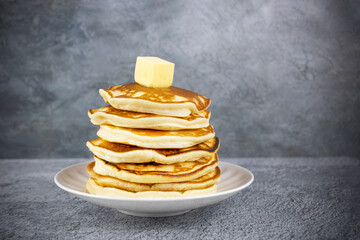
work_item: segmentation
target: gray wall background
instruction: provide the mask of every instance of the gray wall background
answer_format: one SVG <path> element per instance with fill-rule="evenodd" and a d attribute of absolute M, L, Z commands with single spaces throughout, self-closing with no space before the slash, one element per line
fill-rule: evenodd
<path fill-rule="evenodd" d="M 256 1 L 77 1 L 49 0 L 16 1 L 2 0 L 0 4 L 0 158 L 40 158 L 85 157 L 90 155 L 85 146 L 85 141 L 96 137 L 97 128 L 91 124 L 87 116 L 87 109 L 103 106 L 104 102 L 98 94 L 98 89 L 133 81 L 134 64 L 137 56 L 151 55 L 163 58 L 176 63 L 174 85 L 198 92 L 212 99 L 212 123 L 222 143 L 219 153 L 224 157 L 309 156 L 360 156 L 360 83 L 360 5 L 354 1 Z"/>

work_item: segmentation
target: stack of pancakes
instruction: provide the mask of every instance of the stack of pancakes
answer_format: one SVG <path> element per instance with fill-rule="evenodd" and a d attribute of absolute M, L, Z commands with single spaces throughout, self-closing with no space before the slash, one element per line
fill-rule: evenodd
<path fill-rule="evenodd" d="M 99 139 L 88 141 L 87 146 L 94 155 L 95 162 L 90 163 L 87 168 L 91 176 L 86 186 L 88 191 L 93 194 L 111 196 L 142 197 L 179 197 L 211 193 L 216 191 L 216 184 L 220 177 L 220 171 L 218 167 L 218 157 L 216 153 L 219 147 L 219 139 L 215 137 L 214 129 L 209 123 L 210 113 L 206 110 L 210 104 L 210 99 L 193 92 L 174 87 L 164 88 L 153 88 L 145 87 L 136 83 L 130 83 L 123 85 L 115 86 L 108 89 L 100 89 L 100 94 L 109 105 L 96 110 L 89 110 L 89 116 L 93 124 L 100 125 L 100 129 L 97 133 Z"/>

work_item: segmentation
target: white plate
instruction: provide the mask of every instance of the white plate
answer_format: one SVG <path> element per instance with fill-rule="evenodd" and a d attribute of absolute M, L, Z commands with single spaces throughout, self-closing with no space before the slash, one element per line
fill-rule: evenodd
<path fill-rule="evenodd" d="M 217 185 L 217 192 L 212 194 L 179 198 L 138 198 L 116 197 L 93 195 L 86 192 L 85 188 L 87 180 L 90 176 L 86 170 L 87 165 L 91 162 L 83 162 L 66 168 L 57 173 L 54 179 L 55 183 L 62 189 L 79 197 L 85 200 L 99 205 L 116 209 L 125 214 L 146 217 L 161 217 L 178 215 L 183 214 L 193 209 L 210 205 L 228 198 L 251 184 L 254 178 L 253 174 L 248 170 L 239 166 L 224 162 L 220 162 L 219 166 L 221 170 L 221 176 L 220 181 Z"/>

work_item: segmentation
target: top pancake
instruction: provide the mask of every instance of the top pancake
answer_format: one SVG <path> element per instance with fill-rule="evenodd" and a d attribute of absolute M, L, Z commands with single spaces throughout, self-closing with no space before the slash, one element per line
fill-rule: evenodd
<path fill-rule="evenodd" d="M 176 116 L 183 117 L 188 116 L 192 113 L 198 113 L 207 109 L 211 103 L 210 99 L 196 93 L 183 89 L 172 86 L 168 88 L 151 88 L 142 86 L 136 83 L 130 83 L 123 85 L 114 86 L 107 89 L 100 89 L 99 92 L 106 102 L 115 108 L 123 110 L 171 116 Z"/>

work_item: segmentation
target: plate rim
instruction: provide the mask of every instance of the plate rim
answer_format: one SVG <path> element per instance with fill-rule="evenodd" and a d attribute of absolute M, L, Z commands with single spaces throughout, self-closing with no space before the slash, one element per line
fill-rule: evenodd
<path fill-rule="evenodd" d="M 250 176 L 250 180 L 246 183 L 238 187 L 231 189 L 225 191 L 202 195 L 173 198 L 139 198 L 121 197 L 117 197 L 97 195 L 92 194 L 75 190 L 65 186 L 58 182 L 58 178 L 60 174 L 67 171 L 72 168 L 74 168 L 80 165 L 86 165 L 93 161 L 91 160 L 87 161 L 74 164 L 69 166 L 62 169 L 55 174 L 54 179 L 55 184 L 60 188 L 69 193 L 88 198 L 92 198 L 104 200 L 119 201 L 123 201 L 146 202 L 166 202 L 173 201 L 177 202 L 182 201 L 195 200 L 207 198 L 213 198 L 235 193 L 251 185 L 254 180 L 254 176 L 252 172 L 245 168 L 238 165 L 222 161 L 219 161 L 219 165 L 221 164 L 230 165 L 230 167 L 234 167 L 239 168 L 243 171 L 247 172 Z"/>

